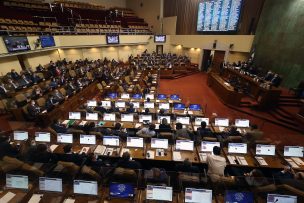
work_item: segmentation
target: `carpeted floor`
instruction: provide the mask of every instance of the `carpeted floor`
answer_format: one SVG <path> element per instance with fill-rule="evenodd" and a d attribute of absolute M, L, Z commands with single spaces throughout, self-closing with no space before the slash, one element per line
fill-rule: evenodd
<path fill-rule="evenodd" d="M 246 118 L 250 119 L 251 123 L 257 124 L 265 133 L 265 137 L 269 138 L 274 141 L 276 141 L 282 145 L 299 145 L 300 143 L 304 143 L 304 135 L 302 135 L 298 132 L 276 125 L 266 121 L 232 109 L 224 105 L 218 98 L 215 94 L 207 85 L 207 73 L 199 73 L 193 75 L 177 79 L 172 80 L 168 79 L 161 79 L 159 90 L 159 93 L 170 94 L 179 94 L 182 99 L 184 103 L 197 103 L 201 105 L 206 108 L 206 116 L 210 117 L 212 113 L 216 113 L 220 117 L 226 117 L 232 120 L 239 118 Z M 263 114 L 263 112 L 255 112 L 251 112 L 255 114 Z"/>

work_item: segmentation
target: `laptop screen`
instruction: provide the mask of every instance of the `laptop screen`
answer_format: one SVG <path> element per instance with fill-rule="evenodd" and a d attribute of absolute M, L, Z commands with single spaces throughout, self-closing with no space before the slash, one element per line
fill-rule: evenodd
<path fill-rule="evenodd" d="M 179 100 L 180 99 L 179 95 L 175 94 L 174 94 L 170 96 L 170 99 L 173 100 Z"/>
<path fill-rule="evenodd" d="M 200 126 L 202 121 L 205 121 L 207 126 L 209 125 L 209 118 L 197 117 L 195 119 L 195 125 Z"/>
<path fill-rule="evenodd" d="M 135 99 L 141 99 L 142 97 L 142 95 L 140 94 L 133 94 L 132 98 Z"/>
<path fill-rule="evenodd" d="M 284 156 L 293 157 L 303 157 L 304 149 L 304 147 L 302 146 L 284 146 Z"/>
<path fill-rule="evenodd" d="M 168 149 L 168 139 L 161 139 L 155 138 L 151 138 L 151 148 L 162 149 Z"/>
<path fill-rule="evenodd" d="M 268 194 L 267 197 L 267 203 L 297 203 L 297 196 L 286 195 L 274 194 Z"/>
<path fill-rule="evenodd" d="M 96 144 L 96 136 L 94 135 L 82 135 L 81 133 L 80 138 L 80 144 Z"/>
<path fill-rule="evenodd" d="M 235 122 L 235 126 L 238 127 L 249 127 L 250 125 L 249 120 L 247 119 L 236 119 Z"/>
<path fill-rule="evenodd" d="M 28 176 L 18 175 L 6 174 L 6 187 L 9 188 L 27 189 L 28 189 L 28 183 L 29 185 Z"/>
<path fill-rule="evenodd" d="M 228 153 L 233 153 L 246 154 L 247 152 L 247 144 L 243 143 L 228 143 Z"/>
<path fill-rule="evenodd" d="M 103 136 L 103 145 L 110 146 L 119 146 L 119 137 L 117 136 Z"/>
<path fill-rule="evenodd" d="M 202 189 L 190 188 L 186 188 L 185 191 L 185 203 L 212 203 L 212 190 Z"/>
<path fill-rule="evenodd" d="M 216 146 L 220 147 L 220 142 L 216 142 L 202 141 L 201 144 L 201 152 L 213 152 L 213 148 Z"/>
<path fill-rule="evenodd" d="M 69 119 L 72 120 L 77 120 L 81 119 L 81 113 L 79 112 L 69 112 Z"/>
<path fill-rule="evenodd" d="M 73 142 L 73 134 L 59 134 L 61 133 L 57 134 L 57 142 L 60 143 L 67 143 L 72 144 Z"/>
<path fill-rule="evenodd" d="M 152 102 L 144 102 L 144 108 L 152 108 L 150 109 L 154 108 L 154 103 Z"/>
<path fill-rule="evenodd" d="M 73 189 L 74 189 L 74 193 L 79 194 L 96 195 L 98 194 L 98 186 L 97 181 L 90 181 L 78 180 L 74 180 Z"/>
<path fill-rule="evenodd" d="M 172 201 L 173 192 L 172 187 L 160 186 L 147 185 L 146 194 L 146 199 L 149 200 L 166 201 Z"/>
<path fill-rule="evenodd" d="M 130 94 L 126 93 L 122 93 L 121 95 L 121 99 L 129 99 L 130 98 Z"/>
<path fill-rule="evenodd" d="M 162 123 L 162 120 L 165 118 L 169 124 L 171 121 L 171 116 L 158 116 L 158 123 Z"/>
<path fill-rule="evenodd" d="M 159 103 L 159 109 L 169 110 L 170 108 L 170 104 L 168 103 Z"/>
<path fill-rule="evenodd" d="M 132 106 L 137 109 L 140 108 L 140 103 L 138 102 L 130 102 L 134 105 Z"/>
<path fill-rule="evenodd" d="M 257 144 L 256 147 L 256 155 L 269 155 L 274 156 L 275 154 L 275 145 L 267 145 Z"/>
<path fill-rule="evenodd" d="M 28 132 L 24 131 L 14 131 L 13 136 L 14 134 L 14 140 L 17 141 L 21 141 L 29 139 L 28 138 Z"/>
<path fill-rule="evenodd" d="M 116 116 L 115 113 L 104 113 L 103 118 L 104 121 L 115 121 L 116 120 Z"/>
<path fill-rule="evenodd" d="M 143 122 L 147 121 L 151 123 L 152 121 L 152 115 L 139 115 L 139 122 Z"/>
<path fill-rule="evenodd" d="M 86 113 L 86 120 L 90 120 L 94 121 L 98 120 L 98 113 Z"/>
<path fill-rule="evenodd" d="M 95 100 L 88 100 L 87 102 L 87 106 L 92 107 L 96 107 L 97 105 L 97 101 Z"/>
<path fill-rule="evenodd" d="M 111 197 L 122 198 L 129 198 L 133 197 L 135 193 L 134 192 L 134 186 L 132 184 L 122 183 L 110 183 L 109 192 Z"/>
<path fill-rule="evenodd" d="M 174 110 L 184 110 L 185 109 L 185 105 L 181 103 L 177 103 L 175 104 L 174 105 Z"/>
<path fill-rule="evenodd" d="M 190 123 L 190 117 L 176 117 L 176 123 L 180 123 L 184 125 L 189 125 Z"/>
<path fill-rule="evenodd" d="M 194 147 L 194 142 L 190 140 L 176 140 L 176 147 L 175 145 L 176 150 L 182 150 L 189 151 L 193 151 Z"/>
<path fill-rule="evenodd" d="M 229 125 L 229 119 L 227 118 L 215 118 L 215 126 L 219 126 L 228 127 Z"/>
<path fill-rule="evenodd" d="M 109 92 L 108 97 L 112 99 L 116 99 L 117 97 L 117 93 L 110 93 Z"/>
<path fill-rule="evenodd" d="M 157 99 L 159 100 L 163 100 L 167 99 L 167 96 L 164 94 L 158 94 Z"/>
<path fill-rule="evenodd" d="M 118 108 L 125 108 L 126 105 L 124 101 L 116 101 L 115 103 L 115 107 Z"/>
<path fill-rule="evenodd" d="M 198 104 L 190 104 L 189 106 L 189 110 L 193 111 L 197 111 L 201 110 L 201 106 Z"/>
<path fill-rule="evenodd" d="M 111 107 L 111 101 L 102 101 L 102 107 Z"/>
<path fill-rule="evenodd" d="M 143 146 L 143 138 L 137 137 L 127 137 L 127 147 L 138 147 L 142 148 Z"/>
<path fill-rule="evenodd" d="M 134 120 L 134 114 L 121 114 L 121 121 L 124 122 L 133 122 Z"/>
<path fill-rule="evenodd" d="M 62 192 L 62 179 L 58 178 L 39 177 L 39 190 L 43 191 L 58 192 Z"/>
<path fill-rule="evenodd" d="M 152 100 L 155 98 L 154 95 L 155 94 L 145 94 L 145 99 L 150 98 Z"/>
<path fill-rule="evenodd" d="M 40 142 L 49 142 L 51 141 L 50 134 L 49 132 L 35 132 L 35 141 Z"/>
<path fill-rule="evenodd" d="M 234 202 L 241 203 L 254 203 L 254 197 L 252 192 L 241 192 L 231 191 L 227 191 L 225 195 L 225 203 L 236 203 Z"/>

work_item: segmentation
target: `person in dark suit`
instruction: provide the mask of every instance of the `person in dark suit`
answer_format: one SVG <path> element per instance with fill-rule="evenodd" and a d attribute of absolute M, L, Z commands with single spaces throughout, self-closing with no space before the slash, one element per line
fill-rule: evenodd
<path fill-rule="evenodd" d="M 183 162 L 184 163 L 178 164 L 176 165 L 175 170 L 178 172 L 194 173 L 200 173 L 200 171 L 198 167 L 194 166 L 192 166 L 192 164 L 187 157 Z"/>
<path fill-rule="evenodd" d="M 130 153 L 128 152 L 124 152 L 121 159 L 115 164 L 115 167 L 118 167 L 132 169 L 140 169 L 142 168 L 140 163 L 139 162 L 130 160 Z"/>
<path fill-rule="evenodd" d="M 56 155 L 47 150 L 49 149 L 48 148 L 46 144 L 39 144 L 35 146 L 34 146 L 28 151 L 28 155 L 27 156 L 29 161 L 33 162 L 44 163 L 55 162 L 56 158 Z"/>
<path fill-rule="evenodd" d="M 0 83 L 0 96 L 3 98 L 5 98 L 9 96 L 8 94 L 9 90 L 7 89 L 6 88 L 4 84 L 2 83 Z"/>
<path fill-rule="evenodd" d="M 168 122 L 166 118 L 164 118 L 161 120 L 161 124 L 159 126 L 159 131 L 162 132 L 171 132 L 171 126 Z"/>
<path fill-rule="evenodd" d="M 68 131 L 68 129 L 64 126 L 60 124 L 58 120 L 54 120 L 50 127 L 58 133 L 67 133 Z"/>
<path fill-rule="evenodd" d="M 106 112 L 106 110 L 103 106 L 102 108 L 102 102 L 98 101 L 97 105 L 94 109 L 94 111 L 97 111 L 101 113 L 102 114 Z"/>
<path fill-rule="evenodd" d="M 33 100 L 31 100 L 30 103 L 27 108 L 29 119 L 33 119 L 38 118 L 36 117 L 40 114 L 41 110 L 39 106 L 37 106 L 35 101 Z"/>
<path fill-rule="evenodd" d="M 10 73 L 12 79 L 16 81 L 20 78 L 20 75 L 14 70 L 16 69 L 12 69 Z"/>
<path fill-rule="evenodd" d="M 116 123 L 113 130 L 112 129 L 111 134 L 115 136 L 119 136 L 121 138 L 126 139 L 126 138 L 128 135 L 127 131 L 125 131 L 127 130 L 121 127 L 123 126 L 119 123 Z"/>
<path fill-rule="evenodd" d="M 42 72 L 46 70 L 45 69 L 40 63 L 36 68 L 37 73 L 38 72 Z"/>
<path fill-rule="evenodd" d="M 35 84 L 36 84 L 42 81 L 43 79 L 39 77 L 36 73 L 33 73 L 30 78 L 31 81 Z"/>
<path fill-rule="evenodd" d="M 197 134 L 199 137 L 201 139 L 205 137 L 209 137 L 212 136 L 212 132 L 210 128 L 207 128 L 207 125 L 205 121 L 203 121 L 202 120 L 201 125 L 197 130 Z"/>
<path fill-rule="evenodd" d="M 57 82 L 57 79 L 56 78 L 52 78 L 49 85 L 50 88 L 53 89 L 57 88 L 59 86 Z"/>
<path fill-rule="evenodd" d="M 53 96 L 54 95 L 49 94 L 48 98 L 47 98 L 45 106 L 47 111 L 49 112 L 50 111 L 54 109 L 59 103 Z"/>
<path fill-rule="evenodd" d="M 8 88 L 10 91 L 14 91 L 14 92 L 22 88 L 20 86 L 18 83 L 19 82 L 15 82 L 11 79 L 8 79 L 7 86 L 8 84 Z"/>
<path fill-rule="evenodd" d="M 279 87 L 280 83 L 281 85 L 282 78 L 277 74 L 275 74 L 273 78 L 271 80 L 271 84 L 276 87 Z"/>
<path fill-rule="evenodd" d="M 85 164 L 86 159 L 86 155 L 85 154 L 81 154 L 73 153 L 72 149 L 72 145 L 70 144 L 68 144 L 63 147 L 64 154 L 60 154 L 58 158 L 61 161 L 67 162 L 71 162 L 79 166 L 81 166 L 84 162 Z"/>
<path fill-rule="evenodd" d="M 127 113 L 135 113 L 136 112 L 136 108 L 135 110 L 133 103 L 130 103 L 128 108 L 126 110 Z"/>
<path fill-rule="evenodd" d="M 70 96 L 71 96 L 76 93 L 76 88 L 71 80 L 67 85 L 66 87 L 67 95 Z"/>
<path fill-rule="evenodd" d="M 43 93 L 40 87 L 36 86 L 35 86 L 33 91 L 32 92 L 31 98 L 34 100 L 38 99 L 38 98 L 43 96 Z"/>
<path fill-rule="evenodd" d="M 64 101 L 65 99 L 63 95 L 59 92 L 60 91 L 56 89 L 53 94 L 53 98 L 54 98 L 56 102 L 60 103 Z"/>
<path fill-rule="evenodd" d="M 32 81 L 25 77 L 27 76 L 24 75 L 23 74 L 19 80 L 19 82 L 20 86 L 24 87 L 28 87 L 32 85 Z"/>

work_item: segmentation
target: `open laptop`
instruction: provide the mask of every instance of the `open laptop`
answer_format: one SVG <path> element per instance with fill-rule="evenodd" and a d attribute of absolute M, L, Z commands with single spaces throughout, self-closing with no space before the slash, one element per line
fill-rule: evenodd
<path fill-rule="evenodd" d="M 117 98 L 117 93 L 109 93 L 108 96 L 108 98 L 115 99 Z"/>
<path fill-rule="evenodd" d="M 154 102 L 144 102 L 144 108 L 148 108 L 152 109 L 156 107 L 155 106 Z"/>
<path fill-rule="evenodd" d="M 165 201 L 172 201 L 173 195 L 173 191 L 172 187 L 163 186 L 147 185 L 146 194 L 146 199 L 148 200 Z"/>
<path fill-rule="evenodd" d="M 176 110 L 185 110 L 185 104 L 179 103 L 175 103 L 173 107 L 175 111 Z"/>
<path fill-rule="evenodd" d="M 104 113 L 103 118 L 104 121 L 115 121 L 116 120 L 116 116 L 115 113 Z"/>
<path fill-rule="evenodd" d="M 80 144 L 93 145 L 97 144 L 96 143 L 96 136 L 94 135 L 85 135 L 81 134 L 80 137 Z"/>
<path fill-rule="evenodd" d="M 176 123 L 180 123 L 184 125 L 189 125 L 190 123 L 190 117 L 182 116 L 177 116 L 176 119 Z"/>
<path fill-rule="evenodd" d="M 189 188 L 185 188 L 185 200 L 184 198 L 185 203 L 212 203 L 212 190 L 205 189 Z"/>
<path fill-rule="evenodd" d="M 228 127 L 229 125 L 229 119 L 227 118 L 215 118 L 215 126 L 224 127 Z"/>
<path fill-rule="evenodd" d="M 235 126 L 238 127 L 242 128 L 246 128 L 250 127 L 250 121 L 247 119 L 235 119 Z"/>
<path fill-rule="evenodd" d="M 158 94 L 157 99 L 160 100 L 166 100 L 167 98 L 168 97 L 164 94 Z"/>
<path fill-rule="evenodd" d="M 134 187 L 132 184 L 126 183 L 110 183 L 109 190 L 109 194 L 111 198 L 133 198 L 135 196 L 135 192 Z"/>
<path fill-rule="evenodd" d="M 95 121 L 99 120 L 98 119 L 98 113 L 88 113 L 87 111 L 86 116 L 86 120 Z"/>
<path fill-rule="evenodd" d="M 145 99 L 150 98 L 152 100 L 154 100 L 155 96 L 154 98 L 154 94 L 145 94 Z"/>
<path fill-rule="evenodd" d="M 55 178 L 43 177 L 39 177 L 39 189 L 40 191 L 53 192 L 62 192 L 63 189 L 62 180 L 61 178 Z"/>
<path fill-rule="evenodd" d="M 142 99 L 142 94 L 133 94 L 132 97 L 134 99 Z"/>
<path fill-rule="evenodd" d="M 245 143 L 228 143 L 228 153 L 237 154 L 247 154 L 247 144 Z"/>
<path fill-rule="evenodd" d="M 6 174 L 6 187 L 8 188 L 23 189 L 27 190 L 28 189 L 29 181 L 28 176 L 20 175 Z"/>
<path fill-rule="evenodd" d="M 201 106 L 198 104 L 190 104 L 189 106 L 189 110 L 192 111 L 200 111 L 201 110 Z"/>
<path fill-rule="evenodd" d="M 297 203 L 297 196 L 288 195 L 272 194 L 268 194 L 267 197 L 267 203 Z"/>
<path fill-rule="evenodd" d="M 121 114 L 121 122 L 133 122 L 134 120 L 134 114 Z"/>
<path fill-rule="evenodd" d="M 72 120 L 80 120 L 81 118 L 81 113 L 79 112 L 69 112 L 69 119 Z"/>
<path fill-rule="evenodd" d="M 173 100 L 179 100 L 180 99 L 179 95 L 175 94 L 171 95 L 170 94 L 170 99 Z"/>
<path fill-rule="evenodd" d="M 97 196 L 98 194 L 98 185 L 97 181 L 92 181 L 78 180 L 74 180 L 73 187 L 73 191 L 75 194 L 79 194 L 92 195 Z"/>
<path fill-rule="evenodd" d="M 103 136 L 103 145 L 108 146 L 119 146 L 119 137 L 117 136 Z"/>
<path fill-rule="evenodd" d="M 121 99 L 129 99 L 130 98 L 130 94 L 126 93 L 122 93 L 121 95 Z"/>
<path fill-rule="evenodd" d="M 95 100 L 88 100 L 87 102 L 87 106 L 90 107 L 96 107 L 97 105 L 97 101 Z"/>
<path fill-rule="evenodd" d="M 26 131 L 14 131 L 13 133 L 13 137 L 14 141 L 20 141 L 27 140 L 28 138 L 28 132 Z"/>
<path fill-rule="evenodd" d="M 213 151 L 213 149 L 215 146 L 220 147 L 220 142 L 214 142 L 206 141 L 202 141 L 201 144 L 201 152 L 207 152 L 212 153 Z"/>
<path fill-rule="evenodd" d="M 142 148 L 144 147 L 144 142 L 143 138 L 137 137 L 127 137 L 127 147 L 131 147 Z"/>
<path fill-rule="evenodd" d="M 209 118 L 197 117 L 195 119 L 194 126 L 195 124 L 194 128 L 196 132 L 197 128 L 201 126 L 201 122 L 204 122 L 202 121 L 206 122 L 206 125 L 209 126 Z"/>
<path fill-rule="evenodd" d="M 101 101 L 102 105 L 100 106 L 107 108 L 111 107 L 111 101 L 106 101 L 108 100 L 104 101 Z"/>
<path fill-rule="evenodd" d="M 275 145 L 269 145 L 257 144 L 256 147 L 256 155 L 263 156 L 274 156 L 275 154 L 275 149 L 276 149 Z"/>
<path fill-rule="evenodd" d="M 35 141 L 40 142 L 49 142 L 51 141 L 51 137 L 49 132 L 35 132 Z"/>
<path fill-rule="evenodd" d="M 73 142 L 73 134 L 66 134 L 61 133 L 57 134 L 57 143 L 65 143 L 72 144 Z"/>
<path fill-rule="evenodd" d="M 162 123 L 162 121 L 165 117 L 167 121 L 169 123 L 171 123 L 171 116 L 158 116 L 158 123 Z"/>
<path fill-rule="evenodd" d="M 254 196 L 252 192 L 246 192 L 230 191 L 226 191 L 225 196 L 225 203 L 254 203 Z"/>
<path fill-rule="evenodd" d="M 167 139 L 151 138 L 151 148 L 156 149 L 168 149 L 168 139 Z"/>
<path fill-rule="evenodd" d="M 159 103 L 159 109 L 169 110 L 170 108 L 170 104 L 168 103 Z"/>
<path fill-rule="evenodd" d="M 124 101 L 116 101 L 115 103 L 115 107 L 118 108 L 125 108 L 126 104 Z"/>
<path fill-rule="evenodd" d="M 133 104 L 133 108 L 137 109 L 140 108 L 140 102 L 130 102 Z"/>
<path fill-rule="evenodd" d="M 193 151 L 194 149 L 194 142 L 191 140 L 176 140 L 176 142 L 175 149 L 179 151 Z"/>
<path fill-rule="evenodd" d="M 289 157 L 303 157 L 304 151 L 304 147 L 302 146 L 284 146 L 284 156 Z"/>
<path fill-rule="evenodd" d="M 152 115 L 139 115 L 139 122 L 141 123 L 145 122 L 146 124 L 147 122 L 152 123 Z"/>

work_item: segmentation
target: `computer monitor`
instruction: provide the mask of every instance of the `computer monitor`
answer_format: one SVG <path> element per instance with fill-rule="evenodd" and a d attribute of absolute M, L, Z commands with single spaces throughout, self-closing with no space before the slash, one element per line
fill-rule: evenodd
<path fill-rule="evenodd" d="M 86 113 L 86 120 L 89 120 L 94 121 L 98 120 L 98 113 Z"/>
<path fill-rule="evenodd" d="M 103 136 L 103 145 L 108 146 L 119 146 L 119 137 L 117 136 Z"/>
<path fill-rule="evenodd" d="M 29 139 L 28 138 L 28 132 L 24 131 L 14 131 L 13 134 L 15 142 L 16 141 L 21 141 Z"/>
<path fill-rule="evenodd" d="M 230 191 L 226 191 L 225 198 L 225 203 L 254 203 L 254 197 L 252 192 L 244 192 Z"/>
<path fill-rule="evenodd" d="M 87 102 L 87 106 L 90 107 L 96 107 L 97 105 L 97 101 L 95 100 L 88 100 Z"/>
<path fill-rule="evenodd" d="M 162 186 L 147 185 L 146 194 L 146 199 L 148 200 L 165 201 L 172 201 L 173 191 L 172 187 Z"/>
<path fill-rule="evenodd" d="M 149 108 L 153 109 L 155 105 L 154 106 L 154 102 L 144 102 L 144 108 Z"/>
<path fill-rule="evenodd" d="M 66 134 L 58 133 L 57 136 L 57 143 L 67 143 L 72 144 L 73 142 L 73 134 Z"/>
<path fill-rule="evenodd" d="M 217 126 L 228 127 L 229 125 L 229 119 L 227 118 L 215 118 L 215 126 Z"/>
<path fill-rule="evenodd" d="M 121 99 L 129 99 L 130 98 L 130 94 L 126 93 L 122 93 L 121 95 Z"/>
<path fill-rule="evenodd" d="M 214 142 L 206 141 L 202 141 L 201 144 L 201 152 L 213 152 L 213 149 L 215 146 L 220 147 L 220 142 Z"/>
<path fill-rule="evenodd" d="M 159 103 L 159 109 L 169 110 L 170 108 L 170 104 L 168 103 Z"/>
<path fill-rule="evenodd" d="M 106 101 L 102 101 L 102 107 L 111 107 L 111 101 L 105 100 Z"/>
<path fill-rule="evenodd" d="M 247 144 L 243 143 L 228 143 L 228 153 L 232 153 L 245 154 L 247 153 Z"/>
<path fill-rule="evenodd" d="M 150 98 L 152 100 L 155 98 L 154 95 L 155 94 L 145 94 L 145 99 Z"/>
<path fill-rule="evenodd" d="M 256 147 L 256 155 L 265 155 L 274 156 L 275 154 L 275 149 L 276 149 L 275 145 L 269 145 L 257 144 Z"/>
<path fill-rule="evenodd" d="M 81 113 L 79 112 L 69 112 L 69 119 L 72 120 L 80 120 L 81 118 Z"/>
<path fill-rule="evenodd" d="M 110 183 L 109 190 L 110 197 L 115 198 L 130 198 L 134 197 L 135 194 L 134 187 L 132 184 L 124 183 Z"/>
<path fill-rule="evenodd" d="M 175 145 L 176 150 L 189 151 L 193 151 L 194 149 L 194 142 L 190 140 L 176 140 L 176 147 Z"/>
<path fill-rule="evenodd" d="M 182 116 L 177 116 L 176 119 L 176 123 L 180 123 L 184 125 L 189 125 L 190 123 L 190 117 Z"/>
<path fill-rule="evenodd" d="M 43 177 L 39 177 L 39 189 L 40 191 L 57 192 L 62 192 L 62 179 L 60 178 L 55 178 Z"/>
<path fill-rule="evenodd" d="M 132 97 L 134 99 L 142 99 L 142 94 L 133 94 Z"/>
<path fill-rule="evenodd" d="M 189 110 L 192 111 L 200 111 L 201 110 L 201 106 L 198 104 L 190 104 L 189 106 Z"/>
<path fill-rule="evenodd" d="M 207 126 L 209 125 L 209 118 L 197 117 L 195 119 L 195 124 L 196 126 L 200 126 L 201 124 L 201 122 L 205 121 Z"/>
<path fill-rule="evenodd" d="M 185 109 L 185 105 L 181 103 L 175 103 L 173 107 L 174 107 L 174 110 L 184 110 Z"/>
<path fill-rule="evenodd" d="M 92 181 L 78 180 L 74 180 L 73 189 L 75 194 L 80 194 L 93 195 L 97 195 L 98 193 L 98 185 L 97 181 Z"/>
<path fill-rule="evenodd" d="M 118 108 L 125 108 L 126 104 L 124 101 L 116 101 L 115 103 L 115 107 Z"/>
<path fill-rule="evenodd" d="M 108 93 L 108 97 L 112 99 L 116 99 L 117 97 L 117 93 Z"/>
<path fill-rule="evenodd" d="M 204 189 L 190 188 L 186 188 L 185 191 L 185 203 L 212 203 L 212 190 Z"/>
<path fill-rule="evenodd" d="M 115 113 L 104 113 L 103 118 L 104 121 L 115 121 L 116 120 L 116 116 Z"/>
<path fill-rule="evenodd" d="M 247 128 L 250 127 L 250 121 L 247 119 L 235 119 L 235 126 L 238 127 L 243 127 Z"/>
<path fill-rule="evenodd" d="M 20 175 L 6 174 L 6 187 L 9 188 L 26 189 L 28 189 L 29 182 L 28 180 L 28 176 Z"/>
<path fill-rule="evenodd" d="M 159 100 L 163 100 L 167 99 L 167 96 L 164 94 L 158 94 L 157 99 Z"/>
<path fill-rule="evenodd" d="M 161 139 L 155 138 L 151 138 L 151 148 L 160 149 L 168 149 L 168 139 Z"/>
<path fill-rule="evenodd" d="M 152 115 L 139 115 L 139 122 L 143 123 L 141 122 L 147 122 L 152 123 Z"/>
<path fill-rule="evenodd" d="M 179 95 L 175 94 L 171 95 L 170 94 L 170 99 L 173 100 L 179 100 L 180 99 Z"/>
<path fill-rule="evenodd" d="M 80 144 L 86 144 L 90 145 L 94 144 L 95 146 L 96 142 L 96 136 L 94 135 L 85 135 L 81 134 L 80 137 Z"/>
<path fill-rule="evenodd" d="M 121 114 L 121 121 L 124 122 L 133 122 L 134 120 L 134 114 Z"/>
<path fill-rule="evenodd" d="M 51 137 L 49 132 L 35 132 L 35 141 L 40 142 L 49 142 L 51 141 Z"/>
<path fill-rule="evenodd" d="M 162 121 L 165 117 L 167 121 L 170 125 L 171 120 L 171 116 L 158 116 L 158 123 L 162 123 Z"/>
<path fill-rule="evenodd" d="M 267 203 L 297 203 L 297 196 L 286 195 L 274 194 L 268 194 L 267 197 Z"/>
<path fill-rule="evenodd" d="M 137 137 L 127 137 L 127 147 L 138 147 L 143 148 L 143 147 L 144 141 L 143 143 L 143 138 Z"/>
<path fill-rule="evenodd" d="M 133 104 L 133 108 L 137 109 L 140 108 L 140 102 L 130 102 Z"/>
<path fill-rule="evenodd" d="M 304 149 L 304 147 L 302 146 L 284 146 L 284 156 L 291 157 L 303 157 Z"/>

